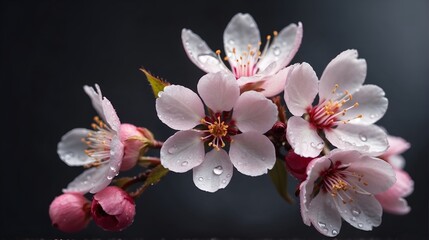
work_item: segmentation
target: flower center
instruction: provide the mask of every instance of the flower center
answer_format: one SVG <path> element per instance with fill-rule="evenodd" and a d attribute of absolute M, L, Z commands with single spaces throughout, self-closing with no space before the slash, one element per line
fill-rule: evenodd
<path fill-rule="evenodd" d="M 345 104 L 353 99 L 353 96 L 346 90 L 343 94 L 337 95 L 336 91 L 340 85 L 336 84 L 331 93 L 336 97 L 322 101 L 317 105 L 307 110 L 309 116 L 309 120 L 311 124 L 315 127 L 319 129 L 330 128 L 336 126 L 340 124 L 346 124 L 352 120 L 364 117 L 360 114 L 353 118 L 344 120 L 343 118 L 346 114 L 348 110 L 359 106 L 359 102 L 356 102 L 352 105 L 348 107 L 344 107 Z"/>
<path fill-rule="evenodd" d="M 216 116 L 212 117 L 208 117 L 201 119 L 201 123 L 205 125 L 208 129 L 202 131 L 206 135 L 200 138 L 202 140 L 209 143 L 207 144 L 217 150 L 226 146 L 226 142 L 231 142 L 232 140 L 230 136 L 236 134 L 236 130 L 234 128 L 234 122 L 230 121 L 228 124 L 221 120 L 220 114 L 216 114 Z"/>
<path fill-rule="evenodd" d="M 86 166 L 87 167 L 95 167 L 100 165 L 110 159 L 110 144 L 114 134 L 112 129 L 107 125 L 97 116 L 93 118 L 95 122 L 90 125 L 94 129 L 88 133 L 87 137 L 83 138 L 82 141 L 87 144 L 88 148 L 84 151 L 87 155 L 96 161 Z"/>

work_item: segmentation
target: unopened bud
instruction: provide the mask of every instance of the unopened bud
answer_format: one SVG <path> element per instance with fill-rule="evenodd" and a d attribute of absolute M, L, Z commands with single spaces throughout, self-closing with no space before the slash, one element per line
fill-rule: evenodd
<path fill-rule="evenodd" d="M 77 232 L 85 228 L 88 224 L 90 220 L 89 207 L 89 202 L 82 194 L 76 193 L 65 193 L 55 198 L 51 204 L 49 208 L 49 213 L 53 226 L 58 229 L 64 232 Z"/>
<path fill-rule="evenodd" d="M 133 168 L 136 164 L 139 157 L 141 153 L 147 153 L 148 147 L 154 140 L 152 133 L 148 129 L 144 128 L 139 128 L 131 124 L 121 124 L 119 132 L 120 139 L 123 144 L 124 142 L 124 155 L 121 166 L 121 171 L 125 171 Z"/>
<path fill-rule="evenodd" d="M 303 181 L 307 178 L 307 174 L 306 171 L 308 164 L 315 158 L 311 158 L 303 157 L 297 154 L 292 150 L 290 150 L 285 158 L 286 165 L 290 173 L 296 178 L 301 181 Z"/>

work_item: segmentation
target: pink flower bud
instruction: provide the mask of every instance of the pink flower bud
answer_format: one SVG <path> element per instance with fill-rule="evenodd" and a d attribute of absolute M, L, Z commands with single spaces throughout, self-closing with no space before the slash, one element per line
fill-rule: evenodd
<path fill-rule="evenodd" d="M 51 204 L 49 209 L 49 213 L 53 226 L 64 232 L 77 232 L 83 229 L 88 225 L 90 218 L 89 210 L 90 208 L 89 202 L 82 194 L 76 193 L 65 193 L 55 198 Z"/>
<path fill-rule="evenodd" d="M 139 128 L 131 124 L 121 124 L 119 134 L 120 139 L 124 146 L 125 151 L 120 170 L 123 171 L 129 170 L 135 166 L 141 152 L 145 153 L 148 149 L 149 144 L 154 141 L 153 135 L 150 131 L 145 128 Z"/>
<path fill-rule="evenodd" d="M 119 188 L 114 186 L 110 186 L 95 194 L 92 202 L 91 209 L 91 214 L 96 224 L 105 230 L 112 231 L 120 231 L 126 228 L 131 225 L 134 219 L 135 213 L 135 206 L 134 199 L 127 194 L 126 192 Z"/>
<path fill-rule="evenodd" d="M 314 158 L 311 158 L 303 157 L 297 154 L 292 150 L 290 150 L 285 158 L 286 165 L 290 173 L 296 178 L 301 181 L 304 181 L 307 177 L 306 169 L 308 165 Z"/>

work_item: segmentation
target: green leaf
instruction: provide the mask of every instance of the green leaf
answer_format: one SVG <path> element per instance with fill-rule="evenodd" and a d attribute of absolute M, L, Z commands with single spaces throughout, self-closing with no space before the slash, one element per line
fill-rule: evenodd
<path fill-rule="evenodd" d="M 150 72 L 143 68 L 141 68 L 140 71 L 142 71 L 145 75 L 148 81 L 152 88 L 155 98 L 158 98 L 158 93 L 162 91 L 165 87 L 171 85 L 168 82 L 158 77 L 156 77 L 150 73 Z"/>
<path fill-rule="evenodd" d="M 289 203 L 293 203 L 293 200 L 289 194 L 287 190 L 288 179 L 288 175 L 285 166 L 284 161 L 277 159 L 275 164 L 274 166 L 269 172 L 271 179 L 277 190 L 277 191 L 285 201 Z"/>
<path fill-rule="evenodd" d="M 146 186 L 154 185 L 154 184 L 158 183 L 161 179 L 163 177 L 169 172 L 169 170 L 165 168 L 164 168 L 161 164 L 156 167 L 152 169 L 147 178 L 144 184 Z"/>

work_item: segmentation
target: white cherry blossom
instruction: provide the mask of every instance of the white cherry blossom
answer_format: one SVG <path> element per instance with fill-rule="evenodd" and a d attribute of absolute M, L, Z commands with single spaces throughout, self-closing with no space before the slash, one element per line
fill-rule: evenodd
<path fill-rule="evenodd" d="M 260 48 L 261 43 L 259 30 L 255 21 L 249 14 L 238 13 L 231 19 L 224 32 L 223 38 L 226 57 L 231 67 L 231 71 L 227 68 L 220 57 L 220 50 L 216 50 L 216 55 L 201 38 L 190 30 L 186 29 L 182 29 L 182 42 L 188 56 L 192 62 L 202 70 L 208 73 L 214 73 L 220 71 L 227 70 L 232 72 L 235 76 L 240 87 L 248 89 L 259 89 L 267 97 L 274 96 L 282 92 L 290 69 L 286 67 L 295 55 L 301 43 L 303 33 L 302 24 L 291 24 L 281 30 L 278 34 L 275 30 L 273 39 L 269 34 L 267 37 L 267 42 L 261 53 Z"/>
<path fill-rule="evenodd" d="M 366 76 L 367 67 L 365 59 L 358 59 L 357 50 L 346 50 L 333 59 L 326 67 L 319 81 L 310 64 L 304 63 L 294 66 L 289 75 L 285 88 L 284 97 L 288 108 L 293 115 L 288 121 L 286 137 L 296 153 L 305 157 L 317 157 L 326 145 L 319 134 L 323 132 L 328 141 L 337 148 L 358 150 L 377 157 L 388 148 L 387 136 L 384 130 L 373 124 L 385 114 L 388 104 L 384 91 L 380 87 L 373 85 L 362 85 Z M 317 104 L 313 105 L 315 99 L 318 94 L 319 99 Z"/>
<path fill-rule="evenodd" d="M 156 108 L 159 119 L 171 128 L 176 130 L 180 130 L 166 140 L 161 149 L 160 155 L 162 165 L 172 171 L 180 173 L 193 169 L 193 177 L 195 185 L 203 191 L 214 192 L 227 186 L 233 174 L 233 166 L 240 172 L 246 175 L 253 176 L 262 175 L 272 168 L 275 162 L 275 149 L 270 140 L 262 134 L 271 129 L 277 118 L 277 109 L 275 105 L 261 94 L 254 91 L 247 91 L 240 95 L 240 90 L 234 76 L 229 71 L 205 74 L 198 82 L 198 92 L 203 101 L 191 90 L 185 87 L 177 85 L 172 85 L 165 87 L 156 100 Z M 207 107 L 207 115 L 204 108 L 204 103 Z M 205 145 L 209 150 L 206 154 Z"/>

